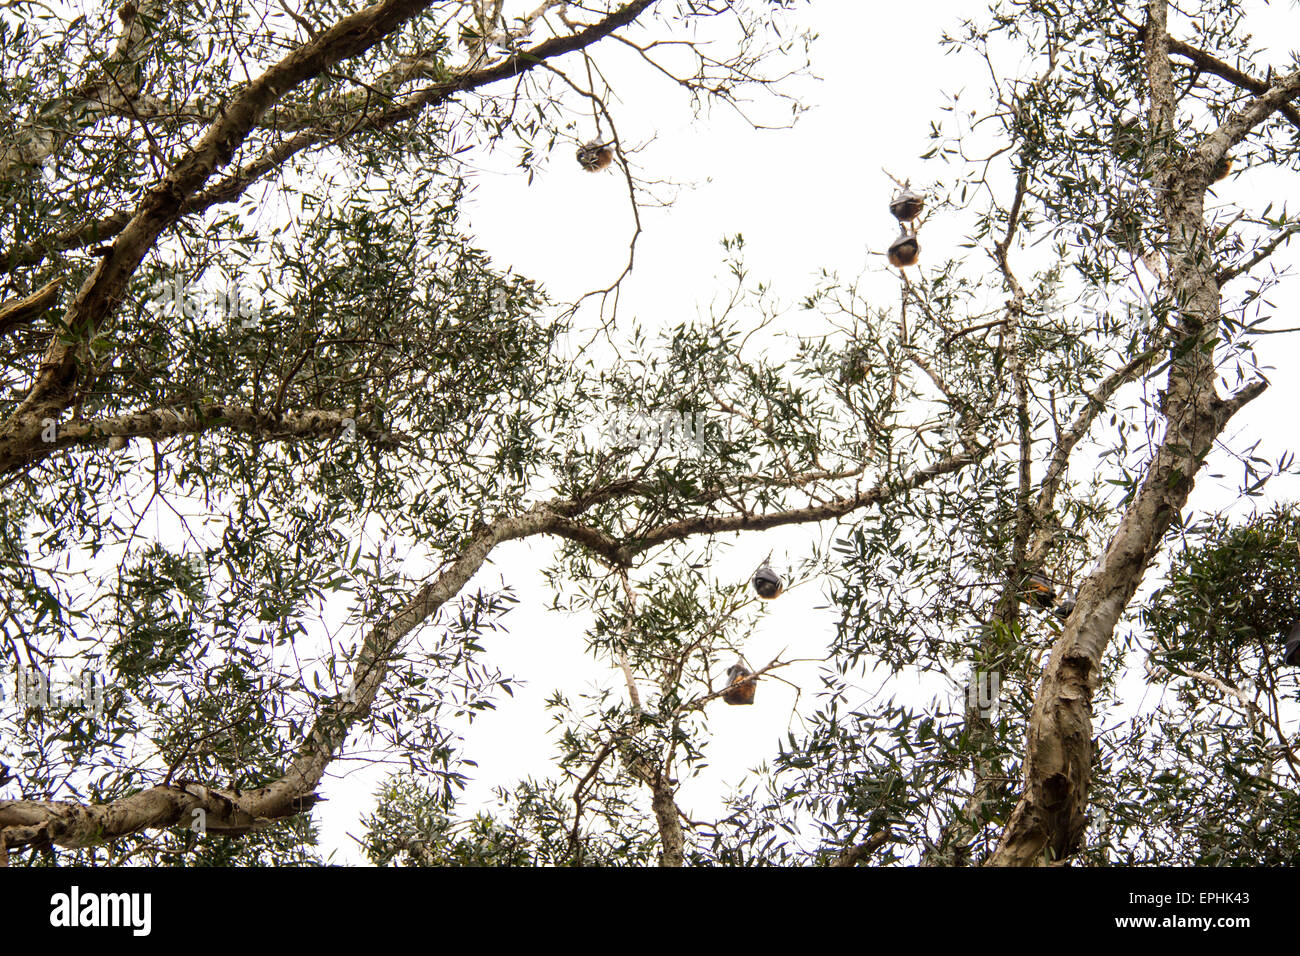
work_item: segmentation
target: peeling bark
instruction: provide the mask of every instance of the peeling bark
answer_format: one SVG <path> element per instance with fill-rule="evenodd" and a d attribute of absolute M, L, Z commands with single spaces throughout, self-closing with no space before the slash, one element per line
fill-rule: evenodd
<path fill-rule="evenodd" d="M 661 778 L 653 787 L 653 808 L 656 818 L 661 842 L 660 865 L 666 867 L 682 867 L 684 862 L 684 838 L 678 810 L 671 785 Z"/>
<path fill-rule="evenodd" d="M 62 281 L 62 276 L 56 278 L 37 291 L 23 298 L 0 304 L 0 336 L 21 325 L 29 323 L 54 306 L 57 300 Z"/>
<path fill-rule="evenodd" d="M 149 828 L 183 825 L 200 832 L 238 836 L 273 825 L 278 819 L 306 811 L 320 799 L 313 794 L 302 796 L 278 809 L 274 814 L 258 814 L 260 808 L 239 791 L 211 789 L 193 782 L 157 786 L 104 805 L 86 806 L 68 801 L 0 801 L 0 842 L 9 848 L 45 849 L 55 845 L 73 848 L 92 847 Z"/>
<path fill-rule="evenodd" d="M 127 439 L 138 438 L 153 440 L 220 429 L 243 433 L 262 440 L 275 441 L 349 439 L 352 435 L 384 448 L 400 444 L 401 436 L 386 430 L 379 421 L 343 410 L 307 408 L 275 415 L 243 406 L 216 403 L 188 408 L 158 408 L 95 420 L 75 420 L 54 426 L 51 437 L 45 423 L 37 421 L 0 448 L 0 473 L 21 470 L 58 452 L 70 449 L 107 445 L 115 449 L 123 447 Z"/>

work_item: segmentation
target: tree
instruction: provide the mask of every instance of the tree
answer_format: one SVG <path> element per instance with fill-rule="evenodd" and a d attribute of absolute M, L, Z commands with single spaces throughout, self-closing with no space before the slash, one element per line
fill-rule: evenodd
<path fill-rule="evenodd" d="M 4 21 L 6 92 L 18 117 L 0 151 L 7 289 L 0 317 L 11 395 L 0 403 L 6 658 L 31 687 L 71 661 L 105 677 L 101 705 L 69 713 L 47 700 L 0 714 L 22 799 L 0 801 L 0 849 L 171 862 L 195 852 L 194 832 L 232 837 L 196 851 L 232 860 L 301 859 L 309 831 L 287 845 L 272 836 L 312 807 L 329 767 L 366 741 L 396 750 L 417 776 L 393 778 L 372 818 L 365 848 L 375 862 L 506 864 L 976 862 L 1018 865 L 1109 857 L 1085 843 L 1090 798 L 1137 815 L 1131 827 L 1104 831 L 1114 850 L 1163 810 L 1136 796 L 1148 738 L 1135 717 L 1128 747 L 1094 736 L 1093 712 L 1135 657 L 1114 635 L 1230 419 L 1265 389 L 1252 357 L 1271 260 L 1294 230 L 1287 213 L 1206 206 L 1224 160 L 1296 166 L 1296 66 L 1252 76 L 1236 15 L 1168 24 L 1168 5 L 1007 3 L 948 42 L 987 61 L 997 85 L 991 112 L 937 135 L 931 158 L 955 164 L 929 205 L 972 222 L 969 247 L 989 254 L 994 271 L 955 257 L 901 278 L 899 308 L 881 308 L 868 284 L 828 276 L 805 298 L 798 351 L 781 348 L 770 286 L 751 280 L 738 237 L 725 243 L 734 288 L 709 317 L 648 335 L 618 307 L 619 280 L 583 301 L 557 307 L 539 284 L 500 270 L 457 231 L 463 144 L 519 148 L 528 173 L 588 121 L 612 141 L 634 214 L 647 186 L 620 131 L 600 52 L 617 45 L 708 103 L 742 106 L 746 88 L 779 100 L 809 38 L 790 2 L 542 4 L 515 17 L 501 2 L 380 2 L 354 13 L 330 3 L 307 18 L 256 4 L 122 7 L 116 24 L 36 19 L 21 9 Z M 712 572 L 727 544 L 777 527 L 836 523 L 832 548 L 814 548 L 787 578 L 832 581 L 840 626 L 809 732 L 783 747 L 762 787 L 738 795 L 723 820 L 693 821 L 676 800 L 681 781 L 707 763 L 709 715 L 758 612 L 747 586 Z M 502 794 L 502 816 L 453 819 L 465 763 L 447 719 L 488 707 L 511 679 L 483 665 L 477 637 L 500 625 L 515 595 L 466 587 L 503 545 L 540 536 L 559 542 L 550 572 L 559 600 L 590 615 L 589 648 L 625 676 L 620 694 L 554 695 L 561 751 L 555 775 Z M 922 676 L 973 668 L 964 703 L 854 705 L 852 681 L 867 663 Z M 1031 608 L 1033 580 L 1073 594 L 1060 619 Z M 1291 464 L 1246 458 L 1249 491 Z M 1036 61 L 1031 76 L 1001 74 L 1005 47 Z M 751 663 L 760 692 L 791 660 Z M 570 362 L 556 345 L 577 335 L 587 346 Z M 274 186 L 263 215 L 250 197 L 260 184 Z M 225 289 L 200 311 L 201 282 Z"/>
<path fill-rule="evenodd" d="M 1108 842 L 1154 856 L 1158 846 L 1160 863 L 1195 865 L 1286 865 L 1300 853 L 1300 803 L 1294 783 L 1297 766 L 1293 733 L 1288 733 L 1287 691 L 1294 681 L 1277 648 L 1296 625 L 1300 598 L 1296 573 L 1300 566 L 1297 517 L 1293 509 L 1274 509 L 1236 526 L 1219 517 L 1190 530 L 1188 547 L 1176 557 L 1167 578 L 1143 613 L 1152 641 L 1148 666 L 1151 682 L 1172 688 L 1175 700 L 1147 718 L 1146 732 L 1123 740 L 1121 772 L 1105 786 L 1110 793 L 1142 793 L 1156 783 L 1141 823 L 1148 837 L 1135 841 L 1132 824 L 1123 814 L 1109 813 L 1115 832 Z"/>

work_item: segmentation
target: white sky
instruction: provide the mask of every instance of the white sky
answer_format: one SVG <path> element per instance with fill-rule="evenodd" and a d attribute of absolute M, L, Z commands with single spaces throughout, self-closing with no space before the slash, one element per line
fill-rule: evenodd
<path fill-rule="evenodd" d="M 821 33 L 813 52 L 814 71 L 823 79 L 790 86 L 812 109 L 792 130 L 753 130 L 727 109 L 695 119 L 679 91 L 607 42 L 595 52 L 622 101 L 611 105 L 625 143 L 647 144 L 634 158 L 644 177 L 694 184 L 678 192 L 671 209 L 645 209 L 635 271 L 623 287 L 619 323 L 634 318 L 652 328 L 692 318 L 728 289 L 719 239 L 738 232 L 746 238 L 746 260 L 755 281 L 773 281 L 780 299 L 791 303 L 808 290 L 823 267 L 846 278 L 869 272 L 866 288 L 883 305 L 897 303 L 897 279 L 879 256 L 897 230 L 885 206 L 893 187 L 881 168 L 920 183 L 942 178 L 948 168 L 918 160 L 931 146 L 929 127 L 950 93 L 965 88 L 971 100 L 984 95 L 988 74 L 975 58 L 947 56 L 937 43 L 940 31 L 976 9 L 951 0 L 906 4 L 866 4 L 843 0 L 804 7 L 799 18 Z M 617 170 L 588 175 L 561 148 L 530 186 L 507 153 L 475 157 L 480 173 L 465 214 L 466 227 L 498 263 L 540 281 L 558 302 L 606 285 L 623 267 L 631 226 L 624 181 Z M 549 775 L 554 752 L 541 702 L 558 687 L 574 692 L 591 683 L 620 688 L 621 676 L 583 655 L 584 619 L 544 611 L 550 596 L 535 569 L 548 564 L 551 542 L 535 541 L 507 545 L 469 587 L 510 580 L 522 602 L 504 618 L 510 632 L 485 639 L 488 660 L 526 683 L 468 729 L 465 750 L 480 765 L 464 801 L 468 809 L 527 775 Z M 715 707 L 710 711 L 711 765 L 700 777 L 684 782 L 678 801 L 692 819 L 713 817 L 729 787 L 774 753 L 778 739 L 800 727 L 793 688 L 767 680 L 752 708 Z M 787 647 L 787 656 L 820 657 L 833 633 L 836 618 L 821 582 L 813 582 L 772 602 L 745 646 L 750 662 L 765 662 Z M 1269 391 L 1238 419 L 1232 431 L 1262 438 L 1265 458 L 1295 445 L 1292 411 L 1300 401 L 1300 388 L 1290 374 L 1297 356 L 1294 336 L 1275 336 L 1262 343 L 1278 372 Z M 347 833 L 360 834 L 359 816 L 373 807 L 371 791 L 388 770 L 372 765 L 324 785 L 329 801 L 318 810 L 324 845 L 338 861 L 365 862 Z M 785 529 L 742 540 L 721 564 L 743 580 L 767 551 L 796 556 L 833 529 Z M 1203 509 L 1232 504 L 1241 469 L 1221 458 L 1203 474 L 1192 503 Z M 1292 4 L 1274 4 L 1252 22 L 1259 36 L 1295 37 L 1297 18 Z M 960 241 L 962 225 L 931 217 L 922 234 L 923 247 L 937 259 Z M 1245 200 L 1282 179 L 1252 171 L 1219 186 L 1221 198 Z M 1293 326 L 1295 294 L 1271 297 L 1278 308 L 1277 326 Z M 784 675 L 814 690 L 815 665 Z M 1270 486 L 1270 500 L 1297 493 L 1291 479 Z M 916 700 L 920 689 L 893 683 L 886 690 Z M 799 334 L 801 313 L 791 309 L 782 328 Z M 816 705 L 811 692 L 798 699 L 798 711 Z"/>

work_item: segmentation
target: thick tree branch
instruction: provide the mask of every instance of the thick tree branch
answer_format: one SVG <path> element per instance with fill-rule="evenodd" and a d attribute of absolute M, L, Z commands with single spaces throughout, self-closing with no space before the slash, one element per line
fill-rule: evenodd
<path fill-rule="evenodd" d="M 1253 383 L 1225 401 L 1216 392 L 1212 350 L 1195 346 L 1216 338 L 1222 309 L 1204 219 L 1204 183 L 1198 171 L 1184 169 L 1167 142 L 1175 100 L 1168 55 L 1167 0 L 1150 0 L 1145 40 L 1150 124 L 1162 146 L 1157 168 L 1162 216 L 1170 250 L 1170 292 L 1178 310 L 1162 412 L 1166 430 L 1141 483 L 1097 565 L 1079 589 L 1076 606 L 1055 646 L 1038 690 L 1028 732 L 1023 791 L 990 861 L 993 865 L 1034 865 L 1061 861 L 1076 851 L 1084 833 L 1092 757 L 1091 707 L 1102 657 L 1120 618 L 1168 530 L 1181 511 L 1207 454 L 1232 415 L 1264 390 L 1264 382 Z"/>
<path fill-rule="evenodd" d="M 1039 865 L 1058 862 L 1076 852 L 1084 834 L 1093 749 L 1091 701 L 1100 679 L 1101 660 L 1121 616 L 1160 546 L 1163 536 L 1181 512 L 1208 453 L 1232 415 L 1264 390 L 1265 382 L 1252 383 L 1225 401 L 1216 394 L 1212 346 L 1217 337 L 1222 308 L 1204 216 L 1205 170 L 1185 169 L 1169 143 L 1175 100 L 1168 53 L 1167 0 L 1149 0 L 1145 56 L 1150 125 L 1160 146 L 1155 175 L 1160 186 L 1160 211 L 1169 245 L 1169 292 L 1178 310 L 1162 412 L 1166 432 L 1104 553 L 1078 592 L 1076 606 L 1056 643 L 1036 696 L 1027 738 L 1023 790 L 990 863 L 994 865 Z M 1257 110 L 1238 111 L 1221 129 L 1229 140 Z"/>
<path fill-rule="evenodd" d="M 1231 113 L 1217 128 L 1203 139 L 1197 150 L 1199 161 L 1199 173 L 1206 185 L 1214 179 L 1213 171 L 1230 149 L 1239 143 L 1257 126 L 1300 94 L 1300 69 L 1278 78 L 1268 85 L 1267 89 L 1249 102 Z"/>
<path fill-rule="evenodd" d="M 859 509 L 880 503 L 897 494 L 921 487 L 937 477 L 955 472 L 977 460 L 977 456 L 966 452 L 950 454 L 935 462 L 919 468 L 896 482 L 882 480 L 865 491 L 806 507 L 762 514 L 743 513 L 726 515 L 706 515 L 676 521 L 651 530 L 619 548 L 618 554 L 630 558 L 657 545 L 699 534 L 714 534 L 735 531 L 761 530 L 785 525 L 806 523 L 841 517 Z"/>
<path fill-rule="evenodd" d="M 94 420 L 75 420 L 62 424 L 51 424 L 36 431 L 25 445 L 11 441 L 0 456 L 0 473 L 22 469 L 59 451 L 72 448 L 102 446 L 119 447 L 131 438 L 158 440 L 177 435 L 227 429 L 269 441 L 334 439 L 358 437 L 387 448 L 400 443 L 401 437 L 385 430 L 380 422 L 342 410 L 307 408 L 275 415 L 243 406 L 218 403 L 189 408 L 160 408 Z"/>
<path fill-rule="evenodd" d="M 877 850 L 893 839 L 893 833 L 887 830 L 876 834 L 864 841 L 844 849 L 830 865 L 834 867 L 853 867 L 864 860 Z"/>
<path fill-rule="evenodd" d="M 1168 418 L 1168 429 L 1142 484 L 1097 566 L 1080 588 L 1075 608 L 1055 646 L 1034 703 L 1026 756 L 1024 792 L 989 863 L 996 865 L 1032 865 L 1058 861 L 1075 852 L 1086 825 L 1086 803 L 1092 760 L 1091 699 L 1099 679 L 1100 660 L 1125 607 L 1135 592 L 1164 535 L 1188 498 L 1193 480 L 1213 442 L 1234 412 L 1264 391 L 1264 383 L 1253 383 L 1229 401 L 1199 399 L 1183 405 L 1182 414 Z M 1171 387 L 1179 387 L 1180 372 L 1171 369 Z"/>
<path fill-rule="evenodd" d="M 685 840 L 680 821 L 679 811 L 675 802 L 673 788 L 670 782 L 661 775 L 656 781 L 652 789 L 652 805 L 655 815 L 661 840 L 660 865 L 664 867 L 683 867 Z"/>
<path fill-rule="evenodd" d="M 1269 83 L 1250 76 L 1208 53 L 1175 38 L 1168 37 L 1168 48 L 1170 53 L 1188 59 L 1200 70 L 1226 80 L 1243 90 L 1258 95 L 1267 93 L 1270 87 Z M 1284 102 L 1277 108 L 1300 133 L 1300 111 L 1288 102 Z"/>
<path fill-rule="evenodd" d="M 21 325 L 29 323 L 54 306 L 57 300 L 62 280 L 61 276 L 56 278 L 35 292 L 21 299 L 0 304 L 0 337 Z"/>
<path fill-rule="evenodd" d="M 0 801 L 0 840 L 9 848 L 31 847 L 41 849 L 56 845 L 73 848 L 98 846 L 145 829 L 184 825 L 197 831 L 237 836 L 273 825 L 279 819 L 307 810 L 320 799 L 312 793 L 288 802 L 273 816 L 259 815 L 243 792 L 212 789 L 194 782 L 182 782 L 175 786 L 160 785 L 103 805 L 84 805 L 69 801 Z"/>

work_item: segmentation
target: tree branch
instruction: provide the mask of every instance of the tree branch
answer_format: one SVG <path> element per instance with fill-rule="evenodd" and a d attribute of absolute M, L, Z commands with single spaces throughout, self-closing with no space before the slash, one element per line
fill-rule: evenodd
<path fill-rule="evenodd" d="M 1264 81 L 1252 77 L 1208 53 L 1175 38 L 1167 37 L 1168 52 L 1188 59 L 1201 71 L 1215 75 L 1250 93 L 1262 95 L 1269 91 L 1270 85 Z M 1289 103 L 1284 102 L 1277 108 L 1300 133 L 1300 110 Z"/>
<path fill-rule="evenodd" d="M 0 337 L 22 324 L 30 322 L 54 306 L 57 300 L 63 276 L 59 276 L 35 292 L 19 300 L 0 304 Z"/>
<path fill-rule="evenodd" d="M 268 441 L 311 439 L 328 439 L 357 436 L 383 447 L 390 447 L 400 443 L 401 437 L 384 429 L 380 422 L 339 410 L 307 408 L 275 415 L 243 406 L 217 403 L 189 408 L 159 408 L 95 420 L 77 420 L 35 432 L 26 444 L 10 443 L 0 455 L 0 473 L 23 469 L 63 449 L 109 445 L 119 447 L 131 438 L 159 439 L 226 428 Z"/>
<path fill-rule="evenodd" d="M 124 5 L 119 13 L 122 24 L 114 51 L 105 58 L 103 74 L 82 81 L 63 101 L 46 104 L 37 111 L 35 120 L 30 121 L 14 134 L 13 141 L 0 149 L 0 183 L 30 176 L 47 159 L 58 152 L 72 137 L 70 132 L 56 129 L 61 122 L 91 124 L 103 117 L 114 113 L 140 90 L 139 68 L 151 50 L 146 41 L 150 28 L 160 15 L 160 4 L 155 0 L 141 0 L 139 7 L 133 3 Z"/>

